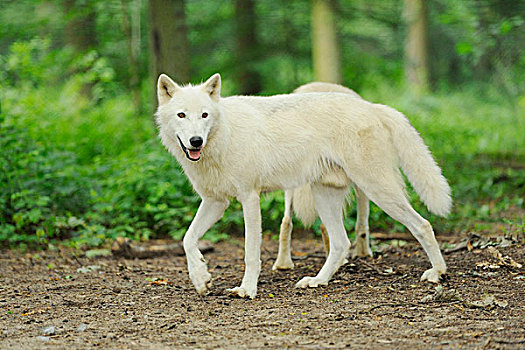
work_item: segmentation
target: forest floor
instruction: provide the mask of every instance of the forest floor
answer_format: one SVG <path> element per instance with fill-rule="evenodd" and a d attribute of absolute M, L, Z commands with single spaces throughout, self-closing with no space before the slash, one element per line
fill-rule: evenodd
<path fill-rule="evenodd" d="M 257 297 L 252 301 L 229 296 L 225 290 L 240 285 L 243 273 L 243 241 L 235 238 L 215 245 L 213 251 L 205 255 L 214 278 L 210 293 L 202 297 L 195 292 L 189 280 L 184 256 L 138 260 L 108 257 L 88 258 L 78 251 L 64 249 L 24 254 L 14 251 L 0 251 L 0 349 L 79 349 L 96 347 L 106 349 L 161 349 L 200 348 L 209 349 L 274 348 L 443 349 L 453 348 L 482 349 L 510 349 L 525 348 L 525 269 L 518 265 L 525 263 L 525 246 L 521 244 L 484 246 L 471 242 L 463 249 L 444 255 L 450 270 L 440 286 L 419 282 L 419 277 L 430 265 L 420 246 L 413 241 L 385 246 L 375 258 L 353 260 L 341 268 L 328 286 L 314 289 L 298 289 L 293 286 L 302 276 L 316 274 L 324 261 L 323 245 L 316 239 L 304 237 L 293 242 L 295 269 L 287 271 L 271 271 L 277 250 L 277 241 L 265 240 L 262 255 L 263 262 Z"/>

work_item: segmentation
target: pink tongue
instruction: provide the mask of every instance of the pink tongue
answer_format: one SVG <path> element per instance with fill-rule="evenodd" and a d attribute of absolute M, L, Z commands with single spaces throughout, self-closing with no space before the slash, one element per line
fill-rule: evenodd
<path fill-rule="evenodd" d="M 201 150 L 188 150 L 189 156 L 191 159 L 196 160 L 200 158 L 200 156 Z"/>

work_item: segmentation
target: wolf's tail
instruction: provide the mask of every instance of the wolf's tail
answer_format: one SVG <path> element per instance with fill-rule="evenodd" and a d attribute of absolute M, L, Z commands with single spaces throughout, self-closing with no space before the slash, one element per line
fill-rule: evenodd
<path fill-rule="evenodd" d="M 441 216 L 445 216 L 450 212 L 452 204 L 451 191 L 449 186 L 439 167 L 435 162 L 428 148 L 424 143 L 420 135 L 411 125 L 406 117 L 401 113 L 390 107 L 382 105 L 375 105 L 386 113 L 382 119 L 386 126 L 390 129 L 394 146 L 398 154 L 401 167 L 415 190 L 431 212 Z"/>
<path fill-rule="evenodd" d="M 294 188 L 293 193 L 293 209 L 296 215 L 301 221 L 306 228 L 312 225 L 316 219 L 318 215 L 316 210 L 313 196 L 311 190 L 310 184 L 308 184 L 297 188 Z"/>

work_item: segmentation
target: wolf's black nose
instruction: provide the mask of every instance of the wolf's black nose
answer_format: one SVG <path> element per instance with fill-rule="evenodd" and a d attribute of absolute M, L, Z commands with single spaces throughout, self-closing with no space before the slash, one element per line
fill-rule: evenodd
<path fill-rule="evenodd" d="M 203 142 L 203 141 L 202 137 L 195 136 L 190 138 L 190 144 L 194 147 L 198 147 L 202 146 Z"/>

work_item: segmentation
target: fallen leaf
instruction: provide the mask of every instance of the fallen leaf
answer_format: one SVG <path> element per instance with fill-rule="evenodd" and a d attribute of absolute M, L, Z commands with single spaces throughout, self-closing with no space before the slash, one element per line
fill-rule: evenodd
<path fill-rule="evenodd" d="M 454 307 L 455 307 L 461 311 L 464 311 L 464 308 L 459 305 L 455 304 L 451 305 Z"/>
<path fill-rule="evenodd" d="M 467 302 L 463 303 L 468 307 L 473 308 L 485 308 L 487 307 L 496 306 L 504 308 L 508 305 L 508 302 L 503 300 L 497 300 L 494 296 L 489 294 L 485 294 L 482 298 L 482 299 L 477 301 L 471 302 Z"/>
<path fill-rule="evenodd" d="M 486 261 L 484 262 L 480 262 L 476 263 L 476 267 L 484 269 L 490 269 L 492 270 L 501 268 L 501 266 L 499 265 L 492 264 Z"/>
<path fill-rule="evenodd" d="M 306 256 L 309 254 L 306 252 L 293 252 L 292 255 L 302 257 Z"/>
<path fill-rule="evenodd" d="M 151 281 L 150 280 L 150 284 L 155 285 L 171 285 L 175 283 L 173 282 L 169 282 L 167 278 L 158 278 Z"/>
<path fill-rule="evenodd" d="M 511 267 L 516 268 L 521 268 L 522 264 L 518 263 L 509 256 L 504 256 L 495 248 L 491 246 L 487 248 L 487 250 L 490 254 L 493 257 L 498 260 L 499 264 L 503 266 Z"/>

